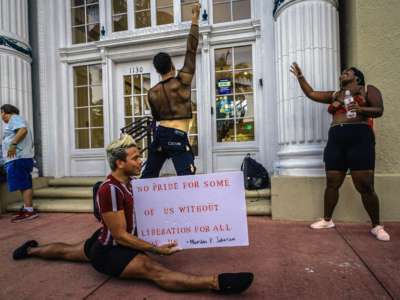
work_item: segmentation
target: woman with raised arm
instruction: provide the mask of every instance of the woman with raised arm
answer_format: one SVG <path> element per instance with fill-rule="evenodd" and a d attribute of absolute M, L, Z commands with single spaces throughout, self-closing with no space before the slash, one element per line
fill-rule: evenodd
<path fill-rule="evenodd" d="M 328 111 L 332 114 L 332 121 L 324 154 L 324 158 L 327 182 L 324 197 L 324 217 L 310 226 L 314 229 L 332 228 L 336 225 L 332 221 L 333 212 L 339 197 L 339 189 L 344 181 L 348 168 L 355 187 L 361 196 L 363 204 L 372 222 L 371 232 L 378 240 L 389 241 L 390 237 L 380 222 L 379 209 L 379 201 L 374 189 L 375 149 L 375 138 L 371 123 L 372 118 L 380 117 L 383 113 L 383 100 L 380 92 L 376 87 L 369 85 L 365 88 L 364 76 L 361 71 L 353 67 L 344 70 L 340 77 L 340 91 L 315 91 L 306 80 L 298 64 L 294 62 L 289 69 L 297 78 L 301 88 L 307 97 L 314 101 L 329 105 Z"/>

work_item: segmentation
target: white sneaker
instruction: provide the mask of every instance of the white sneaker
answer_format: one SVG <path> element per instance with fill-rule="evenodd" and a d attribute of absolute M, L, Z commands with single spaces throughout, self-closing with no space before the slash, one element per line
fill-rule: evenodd
<path fill-rule="evenodd" d="M 385 231 L 383 226 L 379 225 L 377 225 L 370 231 L 378 240 L 383 241 L 390 241 L 390 235 Z"/>
<path fill-rule="evenodd" d="M 326 229 L 335 227 L 335 225 L 332 220 L 327 221 L 322 218 L 318 221 L 311 224 L 310 227 L 313 229 Z"/>

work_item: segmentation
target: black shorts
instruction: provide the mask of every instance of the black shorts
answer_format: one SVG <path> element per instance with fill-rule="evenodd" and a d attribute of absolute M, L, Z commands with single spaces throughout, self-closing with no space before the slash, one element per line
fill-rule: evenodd
<path fill-rule="evenodd" d="M 330 171 L 347 171 L 348 169 L 353 170 L 375 170 L 375 137 L 371 128 L 366 124 L 341 124 L 330 127 L 328 141 L 324 153 L 325 170 Z"/>
<path fill-rule="evenodd" d="M 93 245 L 97 240 L 101 232 L 101 229 L 103 228 L 99 228 L 99 229 L 95 231 L 91 237 L 85 241 L 84 246 L 84 252 L 87 258 L 90 260 L 90 251 Z"/>
<path fill-rule="evenodd" d="M 90 261 L 93 267 L 99 272 L 110 276 L 119 277 L 127 265 L 139 254 L 143 253 L 143 252 L 119 245 L 113 246 L 103 246 L 97 239 L 90 249 Z"/>

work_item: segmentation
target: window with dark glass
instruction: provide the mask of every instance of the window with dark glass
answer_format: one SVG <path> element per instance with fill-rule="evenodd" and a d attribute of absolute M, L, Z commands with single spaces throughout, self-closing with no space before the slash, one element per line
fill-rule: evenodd
<path fill-rule="evenodd" d="M 251 0 L 213 0 L 213 23 L 217 23 L 228 22 L 251 18 Z"/>
<path fill-rule="evenodd" d="M 150 77 L 150 73 L 142 73 L 140 74 L 127 75 L 123 76 L 124 84 L 124 105 L 125 125 L 131 124 L 133 122 L 137 121 L 146 116 L 151 116 L 151 112 L 147 97 L 148 91 L 151 86 Z M 136 141 L 139 147 L 143 150 L 147 145 L 147 139 L 146 136 L 143 140 Z M 146 157 L 146 151 L 142 154 Z"/>
<path fill-rule="evenodd" d="M 215 49 L 215 96 L 216 120 L 217 142 L 242 142 L 254 140 L 254 102 L 253 79 L 252 52 L 252 46 L 240 46 L 220 49 Z"/>
<path fill-rule="evenodd" d="M 71 0 L 71 13 L 72 35 L 72 44 L 85 43 L 94 41 L 98 41 L 100 37 L 99 4 L 97 0 Z"/>
<path fill-rule="evenodd" d="M 73 68 L 74 104 L 74 114 L 75 148 L 77 149 L 104 148 L 104 129 L 103 106 L 102 81 L 102 68 L 101 64 L 94 65 L 78 66 Z"/>
<path fill-rule="evenodd" d="M 156 0 L 156 9 L 157 21 L 157 25 L 170 24 L 174 22 L 174 12 L 173 1 L 175 0 Z"/>
<path fill-rule="evenodd" d="M 196 0 L 181 0 L 181 20 L 182 22 L 187 21 L 191 21 L 192 14 L 192 10 L 193 4 L 199 2 Z"/>
<path fill-rule="evenodd" d="M 127 0 L 112 0 L 112 30 L 113 32 L 124 31 L 128 29 L 128 23 L 127 4 Z"/>
<path fill-rule="evenodd" d="M 151 25 L 151 4 L 150 0 L 136 0 L 134 1 L 135 19 L 135 28 L 141 28 L 150 27 Z"/>

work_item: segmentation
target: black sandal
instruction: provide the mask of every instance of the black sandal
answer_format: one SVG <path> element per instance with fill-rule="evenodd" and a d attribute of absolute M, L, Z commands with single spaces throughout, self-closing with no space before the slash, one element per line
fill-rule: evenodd
<path fill-rule="evenodd" d="M 243 292 L 249 288 L 253 281 L 254 277 L 253 273 L 222 273 L 218 275 L 219 289 L 215 292 L 222 294 L 238 294 Z"/>
<path fill-rule="evenodd" d="M 30 257 L 29 256 L 27 252 L 28 248 L 32 247 L 36 247 L 38 246 L 38 242 L 35 240 L 30 240 L 26 242 L 21 246 L 15 250 L 14 250 L 13 254 L 13 258 L 14 260 L 18 260 L 26 258 Z"/>

